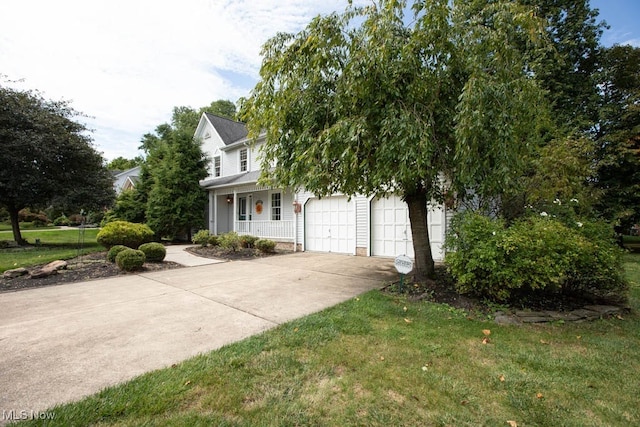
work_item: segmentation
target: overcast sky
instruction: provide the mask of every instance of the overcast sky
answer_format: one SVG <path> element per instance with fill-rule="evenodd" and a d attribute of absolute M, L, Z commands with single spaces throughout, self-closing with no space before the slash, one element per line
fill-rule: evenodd
<path fill-rule="evenodd" d="M 169 120 L 173 106 L 202 107 L 217 99 L 227 99 L 235 102 L 242 96 L 247 96 L 257 81 L 261 59 L 258 51 L 265 41 L 279 31 L 298 32 L 316 14 L 344 10 L 347 0 L 70 0 L 2 0 L 0 11 L 0 73 L 12 80 L 25 79 L 20 88 L 41 90 L 46 98 L 71 100 L 74 108 L 94 117 L 86 121 L 92 129 L 96 147 L 109 160 L 119 156 L 132 158 L 139 154 L 137 148 L 143 134 L 153 131 L 156 126 Z M 603 37 L 603 44 L 628 43 L 640 47 L 640 0 L 591 0 L 592 6 L 600 9 L 601 15 L 612 27 Z"/>

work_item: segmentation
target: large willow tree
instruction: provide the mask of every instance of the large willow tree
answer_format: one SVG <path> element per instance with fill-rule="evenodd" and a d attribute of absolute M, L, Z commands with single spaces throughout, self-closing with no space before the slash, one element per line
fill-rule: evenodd
<path fill-rule="evenodd" d="M 317 17 L 299 34 L 278 34 L 264 45 L 260 81 L 241 107 L 253 137 L 266 131 L 266 142 L 263 148 L 263 183 L 307 189 L 322 197 L 337 192 L 349 195 L 361 194 L 383 196 L 396 192 L 408 204 L 415 255 L 415 277 L 420 280 L 433 275 L 434 267 L 427 226 L 428 203 L 442 200 L 446 191 L 465 189 L 485 198 L 501 194 L 512 185 L 531 143 L 536 139 L 537 113 L 544 108 L 542 92 L 535 81 L 534 57 L 544 35 L 544 25 L 530 9 L 510 1 L 455 1 L 447 0 L 415 1 L 408 17 L 406 1 L 380 0 L 365 8 L 350 7 L 343 13 Z"/>

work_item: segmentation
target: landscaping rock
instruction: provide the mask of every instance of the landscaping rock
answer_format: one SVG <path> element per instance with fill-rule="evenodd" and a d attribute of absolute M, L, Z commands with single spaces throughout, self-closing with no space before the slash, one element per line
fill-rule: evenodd
<path fill-rule="evenodd" d="M 509 315 L 502 312 L 496 312 L 494 317 L 495 323 L 501 324 L 541 323 L 559 321 L 571 322 L 590 321 L 613 316 L 619 315 L 630 310 L 624 307 L 605 305 L 590 305 L 582 308 L 567 312 L 545 311 L 536 311 L 516 310 L 513 314 Z"/>
<path fill-rule="evenodd" d="M 50 263 L 43 267 L 43 269 L 53 269 L 58 270 L 67 269 L 68 263 L 65 261 L 61 260 L 57 260 Z"/>
<path fill-rule="evenodd" d="M 2 278 L 10 279 L 22 276 L 29 274 L 28 273 L 27 269 L 21 267 L 16 269 L 6 270 L 3 274 Z"/>
<path fill-rule="evenodd" d="M 49 268 L 45 267 L 35 270 L 30 273 L 30 278 L 32 279 L 36 279 L 46 277 L 53 275 L 58 274 L 58 270 L 54 268 Z"/>
<path fill-rule="evenodd" d="M 499 312 L 495 314 L 494 319 L 497 324 L 504 325 L 520 325 L 521 323 L 517 318 L 513 316 L 507 315 L 501 312 Z"/>
<path fill-rule="evenodd" d="M 601 317 L 605 317 L 621 313 L 622 311 L 621 307 L 612 306 L 604 305 L 590 305 L 584 307 L 585 309 L 599 313 Z"/>

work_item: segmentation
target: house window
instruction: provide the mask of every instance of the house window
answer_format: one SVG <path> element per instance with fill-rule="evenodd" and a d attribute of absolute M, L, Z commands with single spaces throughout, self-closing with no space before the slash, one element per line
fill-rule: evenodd
<path fill-rule="evenodd" d="M 248 161 L 248 153 L 246 148 L 240 150 L 240 171 L 243 172 L 247 171 Z"/>
<path fill-rule="evenodd" d="M 281 220 L 281 213 L 282 215 L 281 204 L 282 200 L 281 199 L 281 193 L 272 193 L 271 196 L 271 220 Z"/>
<path fill-rule="evenodd" d="M 220 177 L 221 175 L 221 160 L 220 156 L 216 156 L 215 158 L 214 156 L 214 176 L 216 177 Z"/>

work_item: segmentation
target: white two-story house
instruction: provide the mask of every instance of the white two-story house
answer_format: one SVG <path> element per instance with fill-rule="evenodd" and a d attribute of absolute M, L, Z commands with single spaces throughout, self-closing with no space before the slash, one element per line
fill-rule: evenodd
<path fill-rule="evenodd" d="M 201 118 L 194 136 L 203 142 L 203 149 L 211 158 L 209 177 L 201 182 L 201 186 L 208 191 L 209 197 L 207 216 L 209 231 L 213 234 L 221 234 L 230 231 L 271 239 L 290 246 L 293 250 L 330 252 L 369 256 L 380 256 L 393 257 L 403 254 L 413 257 L 413 247 L 407 206 L 399 197 L 379 198 L 360 196 L 348 197 L 338 194 L 328 197 L 318 198 L 304 190 L 295 192 L 287 188 L 267 188 L 256 185 L 260 174 L 260 138 L 254 145 L 247 137 L 247 129 L 243 123 L 206 113 Z M 446 230 L 447 214 L 445 207 L 436 207 L 429 212 L 429 231 L 434 259 L 439 260 L 443 258 L 442 246 Z"/>

